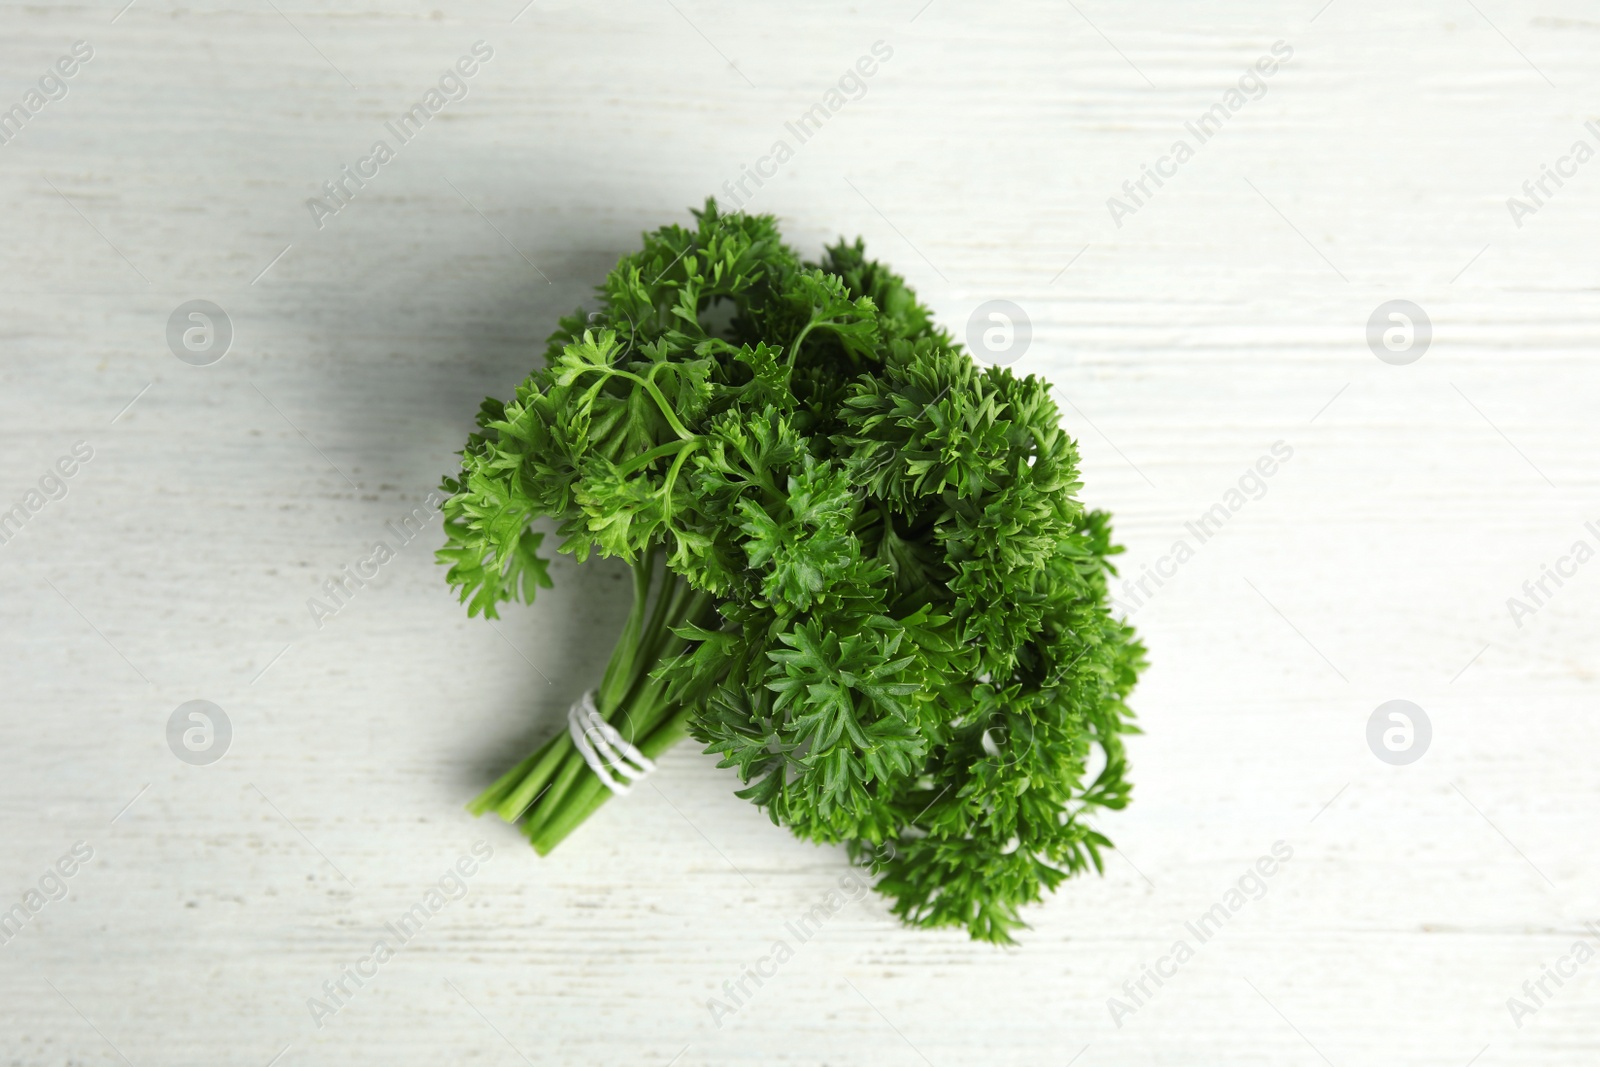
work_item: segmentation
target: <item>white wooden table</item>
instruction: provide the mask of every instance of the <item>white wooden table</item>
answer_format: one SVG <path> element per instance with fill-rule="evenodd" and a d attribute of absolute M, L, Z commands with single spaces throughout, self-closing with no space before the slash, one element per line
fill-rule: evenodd
<path fill-rule="evenodd" d="M 1560 963 L 1600 914 L 1596 689 L 1600 563 L 1580 566 L 1519 621 L 1506 605 L 1600 521 L 1594 409 L 1600 397 L 1600 162 L 1561 162 L 1595 114 L 1600 19 L 1578 2 L 1107 4 L 736 4 L 722 0 L 429 4 L 108 2 L 0 8 L 0 108 L 24 107 L 0 153 L 0 506 L 29 512 L 0 552 L 0 906 L 23 914 L 0 948 L 0 1064 L 598 1064 L 1587 1065 L 1600 1060 L 1600 961 Z M 774 174 L 752 197 L 807 254 L 843 232 L 903 269 L 953 328 L 989 298 L 1015 301 L 1034 328 L 1020 368 L 1049 376 L 1083 450 L 1087 500 L 1114 509 L 1128 572 L 1172 575 L 1134 610 L 1154 661 L 1136 696 L 1135 803 L 1102 825 L 1121 846 L 1104 875 L 1064 886 L 1009 952 L 896 925 L 874 894 L 847 905 L 730 1018 L 706 1007 L 847 872 L 841 853 L 798 843 L 731 794 L 731 777 L 689 745 L 542 861 L 507 826 L 466 816 L 462 804 L 558 723 L 567 703 L 597 678 L 625 609 L 621 567 L 556 563 L 554 591 L 495 626 L 465 618 L 432 560 L 438 519 L 318 629 L 305 601 L 422 503 L 461 445 L 480 397 L 511 390 L 554 323 L 647 228 L 676 219 L 750 165 Z M 1433 732 L 1422 759 L 1392 767 L 1367 747 L 1368 717 L 1392 698 L 1423 707 Z M 1391 299 L 1419 304 L 1434 332 L 1420 360 L 1392 366 L 1367 347 L 1367 318 Z M 168 317 L 189 300 L 213 301 L 232 325 L 226 357 L 195 367 L 168 349 Z M 168 717 L 187 700 L 213 701 L 232 725 L 225 758 L 192 766 L 168 748 Z M 760 159 L 879 40 L 893 53 L 781 166 Z M 463 857 L 464 889 L 387 961 L 365 963 L 376 940 Z M 1202 545 L 1187 528 L 1281 440 L 1294 454 Z M 493 55 L 452 80 L 405 143 L 386 131 L 481 40 Z M 1293 856 L 1233 911 L 1227 893 L 1278 841 Z M 368 170 L 336 212 L 307 208 L 346 167 Z M 357 965 L 369 975 L 315 1020 L 307 1002 Z M 1293 56 L 1228 104 L 1227 92 L 1281 41 Z M 93 51 L 69 76 L 27 96 L 79 40 Z M 1186 927 L 1220 902 L 1228 921 L 1202 944 Z M 1169 176 L 1114 213 L 1146 163 Z M 1568 175 L 1528 200 L 1545 164 Z"/>

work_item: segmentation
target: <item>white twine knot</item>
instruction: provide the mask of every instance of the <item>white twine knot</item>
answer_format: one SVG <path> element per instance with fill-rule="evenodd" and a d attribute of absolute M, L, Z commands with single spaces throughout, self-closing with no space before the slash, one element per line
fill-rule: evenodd
<path fill-rule="evenodd" d="M 570 706 L 568 713 L 569 731 L 575 746 L 604 785 L 617 795 L 626 795 L 634 784 L 655 769 L 655 764 L 626 739 L 601 716 L 594 702 L 595 691 L 589 690 Z"/>

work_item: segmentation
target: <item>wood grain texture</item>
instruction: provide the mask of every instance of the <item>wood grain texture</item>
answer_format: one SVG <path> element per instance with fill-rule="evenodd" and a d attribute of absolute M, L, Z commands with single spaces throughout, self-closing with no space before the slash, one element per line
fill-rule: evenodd
<path fill-rule="evenodd" d="M 1600 961 L 1583 966 L 1518 1026 L 1506 1004 L 1600 919 L 1595 642 L 1600 565 L 1584 567 L 1519 628 L 1505 604 L 1597 521 L 1600 160 L 1581 166 L 1518 228 L 1505 200 L 1592 132 L 1600 19 L 1578 2 L 1112 4 L 577 2 L 216 4 L 0 6 L 0 109 L 16 102 L 77 39 L 95 54 L 0 153 L 0 509 L 24 495 L 79 440 L 95 454 L 0 552 L 0 906 L 10 907 L 80 840 L 95 854 L 0 952 L 0 1064 L 17 1064 L 662 1064 L 1438 1065 L 1588 1065 L 1600 1058 Z M 305 601 L 437 485 L 484 394 L 508 392 L 553 324 L 647 228 L 675 219 L 757 158 L 877 40 L 894 55 L 754 198 L 807 254 L 839 234 L 864 234 L 958 330 L 982 300 L 1015 300 L 1035 331 L 1020 368 L 1049 376 L 1084 455 L 1085 499 L 1113 510 L 1136 577 L 1280 439 L 1294 457 L 1136 612 L 1154 663 L 1136 695 L 1135 804 L 1103 826 L 1122 847 L 1104 875 L 1064 886 L 1011 952 L 897 926 L 874 895 L 847 905 L 720 1028 L 706 1005 L 836 884 L 846 861 L 773 828 L 692 745 L 542 861 L 508 827 L 466 816 L 464 802 L 559 723 L 566 704 L 597 678 L 625 612 L 621 567 L 556 563 L 554 591 L 495 626 L 465 618 L 431 559 L 438 520 L 318 630 Z M 453 101 L 319 229 L 305 205 L 479 39 L 495 51 Z M 494 851 L 447 907 L 319 1029 L 306 1005 L 481 838 Z M 1294 57 L 1119 228 L 1106 205 L 1279 40 Z M 1107 1007 L 1279 840 L 1294 857 L 1173 977 L 1116 1026 Z M 1363 340 L 1368 315 L 1389 299 L 1415 300 L 1433 320 L 1433 346 L 1409 367 L 1380 363 Z M 167 351 L 167 316 L 191 298 L 221 304 L 235 329 L 226 359 L 194 368 Z M 1419 763 L 1391 768 L 1366 748 L 1367 717 L 1393 697 L 1425 707 L 1435 736 Z M 220 763 L 188 767 L 166 748 L 168 715 L 196 697 L 226 709 L 235 737 Z"/>

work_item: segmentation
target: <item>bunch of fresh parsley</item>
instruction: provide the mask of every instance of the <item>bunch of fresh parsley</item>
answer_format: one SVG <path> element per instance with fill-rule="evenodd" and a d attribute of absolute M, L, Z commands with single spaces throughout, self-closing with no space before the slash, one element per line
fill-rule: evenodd
<path fill-rule="evenodd" d="M 811 265 L 782 243 L 773 217 L 723 213 L 709 200 L 692 228 L 664 226 L 606 276 L 597 313 L 563 318 L 538 369 L 505 401 L 485 400 L 457 477 L 444 479 L 448 577 L 473 615 L 550 584 L 534 520 L 552 522 L 563 553 L 621 557 L 634 569 L 633 608 L 597 692 L 598 711 L 649 758 L 690 734 L 740 774 L 744 796 L 803 839 L 846 844 L 907 923 L 965 927 L 973 937 L 1009 943 L 1019 908 L 1100 858 L 1109 841 L 1084 822 L 1087 811 L 1126 805 L 1124 734 L 1136 732 L 1126 700 L 1145 658 L 1132 627 L 1110 615 L 1105 584 L 1113 553 L 1107 514 L 1080 505 L 1077 454 L 1043 380 L 976 365 L 895 274 L 843 241 Z M 519 823 L 542 855 L 610 797 L 563 730 L 487 790 L 471 807 Z"/>

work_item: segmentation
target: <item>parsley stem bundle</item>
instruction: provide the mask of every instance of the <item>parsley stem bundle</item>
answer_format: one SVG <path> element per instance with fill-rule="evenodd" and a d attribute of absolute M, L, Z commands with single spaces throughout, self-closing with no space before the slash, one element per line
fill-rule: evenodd
<path fill-rule="evenodd" d="M 659 549 L 651 545 L 633 565 L 634 593 L 632 609 L 594 699 L 600 714 L 615 725 L 622 738 L 652 759 L 686 736 L 687 708 L 666 698 L 665 683 L 651 675 L 661 663 L 683 653 L 688 643 L 673 630 L 706 618 L 713 599 L 659 565 Z M 612 795 L 577 750 L 568 731 L 558 733 L 473 801 L 468 810 L 479 815 L 492 811 L 510 823 L 519 821 L 536 850 L 545 855 Z"/>
<path fill-rule="evenodd" d="M 633 606 L 594 700 L 620 742 L 652 760 L 687 734 L 739 773 L 743 796 L 803 839 L 845 845 L 908 924 L 964 927 L 973 937 L 1009 943 L 1020 908 L 1100 860 L 1109 841 L 1085 822 L 1086 814 L 1127 804 L 1123 736 L 1137 731 L 1126 701 L 1145 659 L 1132 627 L 1110 615 L 1106 585 L 1114 553 L 1107 516 L 1078 503 L 1077 454 L 1043 380 L 976 365 L 895 274 L 843 241 L 810 265 L 783 244 L 771 216 L 722 215 L 710 200 L 692 228 L 668 226 L 645 236 L 643 251 L 624 257 L 599 289 L 600 311 L 562 318 L 545 360 L 508 401 L 485 400 L 444 506 L 447 545 L 438 553 L 473 616 L 550 585 L 536 520 L 553 521 L 563 553 L 622 557 L 634 570 Z M 608 800 L 611 791 L 564 730 L 489 787 L 469 808 L 517 823 L 544 855 Z"/>

